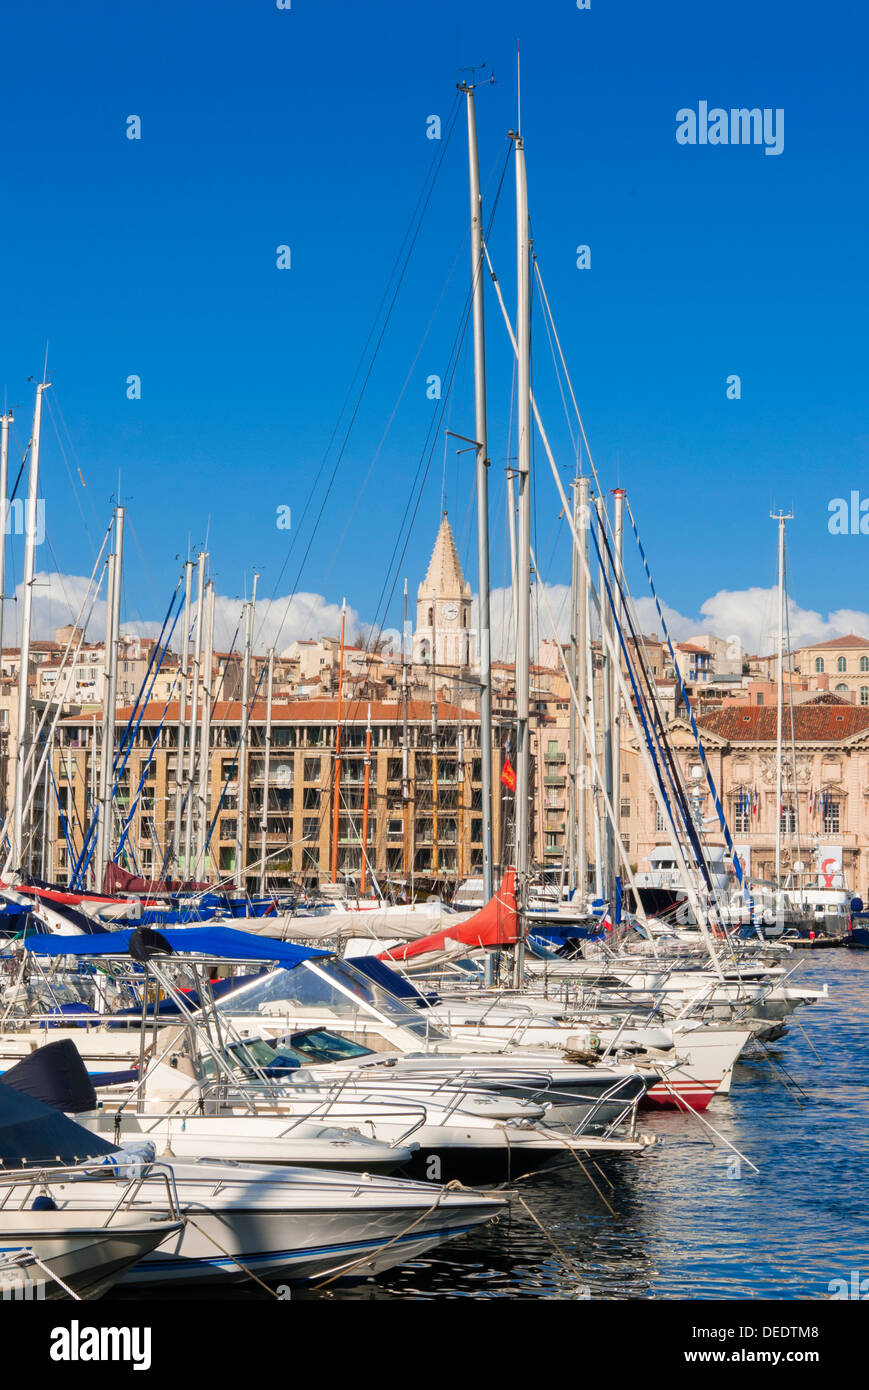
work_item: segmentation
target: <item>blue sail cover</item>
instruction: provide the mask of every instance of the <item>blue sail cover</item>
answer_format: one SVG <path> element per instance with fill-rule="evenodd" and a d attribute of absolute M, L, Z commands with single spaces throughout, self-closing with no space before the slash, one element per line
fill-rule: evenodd
<path fill-rule="evenodd" d="M 161 933 L 178 954 L 196 953 L 218 958 L 269 961 L 290 969 L 309 959 L 330 957 L 334 952 L 317 950 L 259 936 L 231 928 L 215 926 L 166 929 Z M 27 949 L 40 956 L 63 955 L 86 957 L 127 954 L 132 930 L 110 932 L 96 936 L 74 936 L 50 934 L 27 938 L 24 943 Z"/>
<path fill-rule="evenodd" d="M 61 1112 L 36 1099 L 0 1082 L 0 1171 L 31 1166 L 76 1164 L 114 1151 L 116 1146 L 87 1130 Z"/>

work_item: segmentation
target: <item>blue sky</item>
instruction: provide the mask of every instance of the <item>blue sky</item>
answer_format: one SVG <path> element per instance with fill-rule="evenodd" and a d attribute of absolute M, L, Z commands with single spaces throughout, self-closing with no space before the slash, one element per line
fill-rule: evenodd
<path fill-rule="evenodd" d="M 592 446 L 606 484 L 627 486 L 663 596 L 690 619 L 715 592 L 769 587 L 775 575 L 773 506 L 795 511 L 789 534 L 792 597 L 805 610 L 863 610 L 865 537 L 829 535 L 829 499 L 868 489 L 865 20 L 852 5 L 735 3 L 722 7 L 546 0 L 543 4 L 298 0 L 285 12 L 271 0 L 7 4 L 0 110 L 4 155 L 0 382 L 16 412 L 12 450 L 21 458 L 47 339 L 53 402 L 44 433 L 44 485 L 49 542 L 38 567 L 87 575 L 120 480 L 130 525 L 123 614 L 130 621 L 162 615 L 186 550 L 208 539 L 218 591 L 229 600 L 246 592 L 256 566 L 263 598 L 289 596 L 306 550 L 298 588 L 323 597 L 330 622 L 344 593 L 361 618 L 399 625 L 400 575 L 422 578 L 444 501 L 473 583 L 472 461 L 432 430 L 426 378 L 445 373 L 467 292 L 465 117 L 443 151 L 460 69 L 485 62 L 498 81 L 477 94 L 482 174 L 492 202 L 516 119 L 515 48 L 522 46 L 522 109 L 535 243 Z M 425 178 L 442 154 L 442 166 L 399 296 L 316 531 L 325 484 L 312 488 Z M 784 151 L 676 144 L 676 111 L 699 103 L 784 109 Z M 493 584 L 505 581 L 504 465 L 509 445 L 511 362 L 494 298 L 488 300 Z M 541 450 L 536 450 L 535 539 L 547 581 L 566 579 L 569 550 Z M 543 328 L 535 337 L 535 383 L 565 480 L 574 473 L 571 447 Z M 510 310 L 515 302 L 513 167 L 505 179 L 490 242 Z M 443 423 L 465 435 L 474 428 L 469 340 L 464 341 Z M 420 460 L 427 472 L 404 562 L 389 563 Z M 14 537 L 6 583 L 21 578 L 21 540 Z M 426 140 L 426 118 L 442 118 L 444 141 Z M 577 244 L 591 246 L 591 270 L 576 270 Z M 126 139 L 128 115 L 141 116 L 142 140 Z M 125 398 L 130 374 L 142 377 L 142 400 Z M 292 269 L 275 268 L 278 245 L 291 246 Z M 740 375 L 742 399 L 726 399 L 726 377 Z M 275 526 L 280 505 L 292 508 L 292 531 Z"/>

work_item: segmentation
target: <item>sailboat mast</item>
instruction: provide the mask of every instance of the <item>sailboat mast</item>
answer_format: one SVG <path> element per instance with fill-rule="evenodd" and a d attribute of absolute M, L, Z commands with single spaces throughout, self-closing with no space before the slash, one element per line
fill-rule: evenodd
<path fill-rule="evenodd" d="M 185 730 L 186 719 L 187 689 L 189 670 L 189 645 L 192 587 L 192 562 L 188 559 L 185 563 L 185 590 L 180 661 L 180 680 L 176 742 L 176 766 L 175 813 L 172 838 L 171 861 L 175 872 L 181 876 L 180 859 L 181 825 L 183 810 Z"/>
<path fill-rule="evenodd" d="M 517 225 L 517 298 L 516 331 L 518 354 L 517 377 L 517 429 L 518 435 L 517 482 L 518 500 L 516 570 L 516 611 L 517 619 L 515 659 L 517 717 L 515 833 L 518 897 L 520 924 L 514 964 L 514 984 L 521 984 L 524 967 L 525 914 L 531 857 L 530 836 L 530 466 L 531 440 L 530 328 L 530 242 L 524 142 L 518 130 L 514 136 Z"/>
<path fill-rule="evenodd" d="M 620 651 L 618 632 L 622 622 L 621 601 L 620 597 L 623 562 L 623 535 L 625 490 L 617 487 L 613 492 L 613 572 L 612 577 L 613 607 L 611 626 L 615 639 L 616 662 Z M 620 823 L 621 789 L 621 740 L 620 695 L 614 661 L 611 665 L 610 714 L 611 723 L 610 740 L 612 766 L 611 781 L 611 803 L 617 827 Z M 615 835 L 619 832 L 610 830 L 613 849 L 612 868 L 613 880 L 616 874 L 617 860 L 615 848 Z M 612 910 L 615 923 L 615 901 Z"/>
<path fill-rule="evenodd" d="M 14 422 L 14 416 L 11 411 L 0 416 L 0 524 L 0 586 L 0 658 L 2 658 L 3 616 L 3 606 L 5 598 L 6 549 L 6 530 L 8 503 L 8 454 L 10 425 Z"/>
<path fill-rule="evenodd" d="M 403 873 L 406 879 L 410 872 L 412 860 L 410 809 L 409 748 L 408 713 L 407 612 L 408 584 L 405 576 L 403 591 L 402 656 L 401 677 L 402 705 L 402 800 L 403 822 Z"/>
<path fill-rule="evenodd" d="M 260 826 L 261 838 L 261 845 L 259 879 L 259 895 L 265 894 L 266 874 L 266 856 L 268 821 L 270 768 L 272 739 L 272 717 L 274 658 L 274 648 L 269 648 L 268 655 L 265 742 L 265 750 L 263 772 L 263 800 Z"/>
<path fill-rule="evenodd" d="M 208 830 L 208 806 L 211 771 L 211 720 L 213 697 L 213 649 L 215 588 L 212 580 L 206 585 L 205 600 L 204 651 L 202 663 L 202 704 L 199 763 L 199 787 L 198 791 L 199 815 L 197 826 L 197 879 L 204 878 L 206 870 Z"/>
<path fill-rule="evenodd" d="M 338 836 L 339 830 L 342 714 L 344 656 L 345 644 L 345 601 L 342 599 L 341 627 L 338 682 L 337 711 L 335 735 L 333 790 L 332 841 L 331 866 L 331 882 L 337 883 Z"/>
<path fill-rule="evenodd" d="M 362 839 L 360 894 L 364 896 L 366 889 L 367 855 L 368 849 L 369 801 L 371 754 L 371 706 L 369 701 L 367 709 L 367 720 L 364 765 L 364 781 L 363 804 Z"/>
<path fill-rule="evenodd" d="M 569 714 L 568 743 L 568 809 L 567 832 L 567 862 L 568 882 L 572 890 L 576 886 L 577 854 L 577 833 L 579 787 L 578 783 L 577 712 L 575 704 L 571 700 Z M 574 689 L 576 689 L 579 668 L 578 651 L 579 604 L 578 591 L 578 566 L 577 547 L 575 543 L 572 547 L 570 618 L 570 649 L 569 670 Z M 572 486 L 574 531 L 578 533 L 579 525 L 579 479 L 575 477 Z"/>
<path fill-rule="evenodd" d="M 96 854 L 92 867 L 92 886 L 98 891 L 102 891 L 105 863 L 105 828 L 110 812 L 111 762 L 107 757 L 107 750 L 113 741 L 110 737 L 110 710 L 109 693 L 111 682 L 114 617 L 114 602 L 117 562 L 115 552 L 108 556 L 106 619 L 103 659 L 104 674 L 103 685 L 103 708 L 101 724 L 101 746 Z"/>
<path fill-rule="evenodd" d="M 23 831 L 25 794 L 24 771 L 28 738 L 29 712 L 29 687 L 28 678 L 31 635 L 36 536 L 36 515 L 38 488 L 42 397 L 48 383 L 42 382 L 37 386 L 30 454 L 25 540 L 25 557 L 22 590 L 22 622 L 20 650 L 15 792 L 14 805 L 14 846 L 20 872 L 24 871 Z"/>
<path fill-rule="evenodd" d="M 124 508 L 120 506 L 115 509 L 114 553 L 110 570 L 111 594 L 106 656 L 108 677 L 104 692 L 103 734 L 96 876 L 95 885 L 98 891 L 102 891 L 106 866 L 111 856 L 112 824 L 112 785 L 115 737 L 115 722 L 117 695 L 118 653 L 123 560 Z"/>
<path fill-rule="evenodd" d="M 195 780 L 198 727 L 198 714 L 201 679 L 201 659 L 204 610 L 204 582 L 207 553 L 203 551 L 199 555 L 197 565 L 197 583 L 196 626 L 193 657 L 193 672 L 187 778 L 187 811 L 185 823 L 185 876 L 191 879 L 191 862 L 193 847 L 193 833 L 195 814 Z"/>
<path fill-rule="evenodd" d="M 791 514 L 778 513 L 771 516 L 778 524 L 778 650 L 777 675 L 776 769 L 776 828 L 775 851 L 775 877 L 777 889 L 781 886 L 783 796 L 783 762 L 782 758 L 783 724 L 784 650 L 785 604 L 784 575 L 785 540 L 785 525 Z"/>
<path fill-rule="evenodd" d="M 432 617 L 431 686 L 431 749 L 432 799 L 432 874 L 435 879 L 438 874 L 438 841 L 439 835 L 438 812 L 439 797 L 438 778 L 438 741 L 439 737 L 435 662 L 437 649 L 436 642 L 437 606 L 435 602 Z"/>
<path fill-rule="evenodd" d="M 608 568 L 606 559 L 605 532 L 606 513 L 604 499 L 598 495 L 596 503 L 599 555 L 600 559 L 599 604 L 601 631 L 601 755 L 600 762 L 606 795 L 613 803 L 613 768 L 612 713 L 614 682 L 613 664 L 606 638 L 612 630 L 610 609 L 607 597 Z M 607 817 L 602 827 L 603 851 L 603 894 L 612 907 L 614 844 L 611 824 Z"/>
<path fill-rule="evenodd" d="M 243 663 L 241 735 L 239 762 L 239 775 L 238 814 L 236 822 L 236 852 L 235 885 L 240 890 L 247 886 L 245 877 L 247 804 L 250 680 L 256 598 L 258 575 L 254 573 L 252 600 L 246 605 L 245 640 Z"/>
<path fill-rule="evenodd" d="M 492 701 L 491 678 L 489 531 L 487 415 L 482 221 L 482 208 L 474 91 L 474 85 L 463 84 L 466 100 L 468 129 L 474 355 L 478 590 L 479 646 L 482 865 L 485 901 L 493 895 L 492 783 Z"/>
<path fill-rule="evenodd" d="M 587 478 L 580 476 L 577 486 L 578 583 L 577 662 L 577 691 L 580 713 L 577 744 L 576 801 L 576 877 L 573 883 L 580 895 L 580 908 L 584 908 L 588 883 L 587 829 L 587 763 L 586 718 L 588 711 L 588 576 L 587 560 L 589 483 Z"/>

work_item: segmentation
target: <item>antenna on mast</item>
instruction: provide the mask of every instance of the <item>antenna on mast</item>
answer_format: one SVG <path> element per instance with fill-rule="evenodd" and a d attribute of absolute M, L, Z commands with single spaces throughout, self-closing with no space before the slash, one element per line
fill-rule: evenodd
<path fill-rule="evenodd" d="M 519 42 L 517 39 L 517 134 L 521 136 L 521 55 Z"/>

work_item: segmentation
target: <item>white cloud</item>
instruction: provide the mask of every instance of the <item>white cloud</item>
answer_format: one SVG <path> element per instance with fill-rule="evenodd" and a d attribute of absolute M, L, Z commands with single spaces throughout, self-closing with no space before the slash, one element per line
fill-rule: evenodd
<path fill-rule="evenodd" d="M 777 589 L 754 587 L 741 590 L 719 590 L 702 603 L 696 616 L 686 615 L 666 604 L 661 605 L 672 637 L 679 641 L 703 634 L 738 638 L 746 652 L 762 654 L 774 651 L 777 627 Z M 340 634 L 341 605 L 318 594 L 307 592 L 257 601 L 254 650 L 261 654 L 271 646 L 282 652 L 294 640 Z M 88 587 L 88 577 L 40 571 L 34 581 L 32 635 L 37 640 L 53 639 L 57 629 L 76 620 Z M 789 601 L 790 641 L 794 648 L 854 632 L 869 639 L 869 612 L 842 607 L 825 615 Z M 537 582 L 532 595 L 532 652 L 536 652 L 539 641 L 553 637 L 553 623 L 559 640 L 566 643 L 570 635 L 570 586 Z M 493 659 L 513 660 L 515 649 L 512 590 L 504 587 L 491 590 L 490 623 Z M 215 595 L 215 650 L 227 650 L 235 637 L 236 649 L 242 645 L 240 599 Z M 19 641 L 22 583 L 4 606 L 4 646 L 15 646 Z M 101 641 L 105 633 L 106 605 L 103 597 L 86 605 L 88 641 Z M 647 633 L 662 631 L 654 600 L 644 597 L 634 601 L 642 629 Z M 372 630 L 349 605 L 346 614 L 346 641 L 365 642 Z M 122 621 L 122 631 L 145 636 L 158 636 L 162 619 L 139 618 Z M 182 630 L 179 618 L 172 645 L 178 647 Z M 476 630 L 478 606 L 475 596 L 471 623 Z"/>
<path fill-rule="evenodd" d="M 299 593 L 293 596 L 257 600 L 255 626 L 255 650 L 263 654 L 272 644 L 280 651 L 296 639 L 340 634 L 341 605 L 314 593 Z M 52 640 L 58 629 L 77 620 L 88 589 L 88 577 L 39 571 L 34 578 L 32 612 L 32 637 L 37 640 Z M 215 594 L 214 650 L 227 650 L 234 637 L 238 649 L 243 637 L 239 629 L 243 601 Z M 19 644 L 23 583 L 18 583 L 14 596 L 4 604 L 3 642 L 7 647 Z M 102 595 L 92 602 L 85 602 L 86 637 L 90 641 L 100 641 L 105 637 L 106 601 Z M 161 632 L 162 618 L 125 619 L 122 611 L 121 632 L 155 637 Z M 346 639 L 354 642 L 363 630 L 357 611 L 348 606 L 346 614 Z M 181 639 L 182 616 L 176 625 L 172 645 L 177 649 Z"/>
<path fill-rule="evenodd" d="M 724 638 L 737 637 L 747 653 L 763 655 L 775 651 L 778 619 L 778 590 L 774 587 L 764 589 L 756 586 L 742 590 L 720 590 L 702 603 L 697 617 L 686 616 L 665 604 L 661 606 L 671 635 L 674 639 L 684 640 L 697 635 L 716 635 Z M 845 608 L 832 611 L 825 617 L 819 612 L 803 608 L 789 598 L 788 613 L 791 647 L 797 648 L 851 633 L 869 637 L 869 613 Z M 652 598 L 641 598 L 635 603 L 645 633 L 661 632 L 661 622 Z"/>

